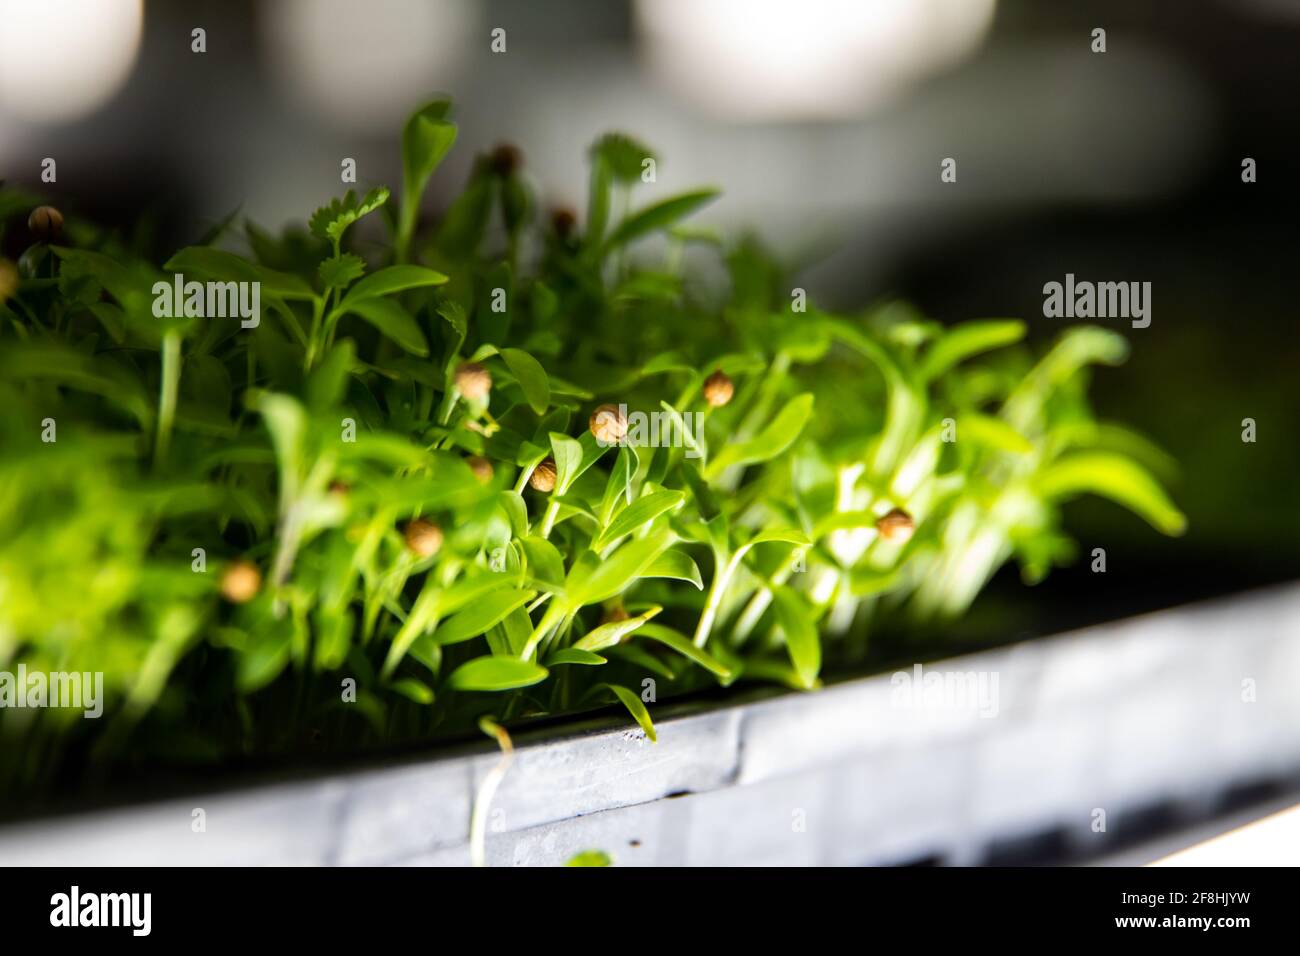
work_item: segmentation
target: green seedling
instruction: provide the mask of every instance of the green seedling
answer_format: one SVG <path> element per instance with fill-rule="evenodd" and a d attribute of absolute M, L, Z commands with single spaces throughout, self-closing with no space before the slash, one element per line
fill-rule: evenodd
<path fill-rule="evenodd" d="M 1121 362 L 1126 342 L 1102 328 L 1070 327 L 1036 359 L 1019 321 L 978 321 L 945 328 L 894 302 L 854 315 L 834 315 L 792 297 L 777 265 L 750 240 L 730 245 L 684 223 L 716 197 L 712 190 L 640 199 L 636 173 L 649 150 L 623 135 L 594 146 L 585 225 L 571 212 L 541 217 L 518 150 L 480 157 L 465 189 L 431 230 L 418 229 L 423 190 L 457 137 L 448 102 L 419 109 L 404 129 L 401 196 L 381 187 L 335 199 L 278 237 L 248 223 L 241 237 L 217 233 L 155 264 L 112 234 L 71 217 L 58 244 L 37 243 L 18 265 L 0 262 L 0 669 L 103 672 L 108 703 L 99 723 L 59 709 L 0 711 L 1 773 L 26 787 L 46 781 L 67 755 L 90 755 L 110 765 L 132 753 L 215 762 L 237 754 L 354 748 L 514 723 L 530 717 L 622 705 L 652 739 L 655 703 L 710 684 L 755 680 L 816 689 L 827 666 L 846 666 L 891 615 L 936 622 L 963 613 L 999 566 L 1014 558 L 1032 582 L 1073 553 L 1061 526 L 1061 504 L 1083 492 L 1110 497 L 1169 535 L 1185 523 L 1153 474 L 1168 463 L 1123 426 L 1094 420 L 1085 395 L 1089 366 Z M 179 274 L 199 283 L 258 283 L 262 315 L 257 324 L 155 308 L 150 290 Z M 691 255 L 719 255 L 731 279 L 725 293 L 698 291 L 682 267 Z M 0 192 L 0 225 L 28 214 L 32 197 Z"/>

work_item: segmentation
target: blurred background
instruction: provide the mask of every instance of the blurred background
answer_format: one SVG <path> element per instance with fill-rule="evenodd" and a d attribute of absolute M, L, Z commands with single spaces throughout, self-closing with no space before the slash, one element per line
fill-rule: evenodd
<path fill-rule="evenodd" d="M 1067 4 L 1009 0 L 486 0 L 237 0 L 143 3 L 138 0 L 0 0 L 0 178 L 48 196 L 67 211 L 114 224 L 149 223 L 140 240 L 160 258 L 234 212 L 273 228 L 298 220 L 341 190 L 340 161 L 355 158 L 360 186 L 401 183 L 397 145 L 403 116 L 434 89 L 456 97 L 461 139 L 431 188 L 430 212 L 463 182 L 474 154 L 504 140 L 518 144 L 546 201 L 582 207 L 586 148 L 604 130 L 627 130 L 660 153 L 657 191 L 717 183 L 726 194 L 700 221 L 734 235 L 752 229 L 785 258 L 814 302 L 848 311 L 900 296 L 942 321 L 1022 316 L 1038 338 L 1055 336 L 1064 321 L 1042 317 L 1042 284 L 1065 278 L 1152 282 L 1152 326 L 1127 332 L 1134 350 L 1127 366 L 1097 372 L 1093 391 L 1102 413 L 1142 428 L 1180 463 L 1173 491 L 1192 522 L 1186 538 L 1166 540 L 1111 504 L 1087 501 L 1069 512 L 1084 555 L 1105 546 L 1109 571 L 1097 576 L 1083 560 L 1026 594 L 1010 567 L 962 625 L 972 643 L 999 642 L 1300 576 L 1300 456 L 1293 428 L 1300 405 L 1294 198 L 1300 154 L 1294 92 L 1300 80 L 1300 0 L 1104 0 Z M 57 159 L 57 183 L 39 181 L 44 157 Z M 1256 419 L 1258 442 L 1241 442 L 1242 419 Z M 940 182 L 940 162 L 956 159 L 957 182 Z M 1258 182 L 1242 182 L 1244 158 L 1256 160 Z M 192 52 L 194 29 L 205 30 L 206 53 Z M 1095 29 L 1105 29 L 1106 53 L 1093 53 Z"/>

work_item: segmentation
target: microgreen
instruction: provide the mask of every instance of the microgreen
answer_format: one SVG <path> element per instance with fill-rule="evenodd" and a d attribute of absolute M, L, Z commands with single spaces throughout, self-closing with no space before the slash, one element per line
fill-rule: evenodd
<path fill-rule="evenodd" d="M 395 213 L 358 222 L 390 200 L 385 187 L 332 200 L 278 238 L 248 223 L 245 248 L 190 245 L 157 267 L 108 233 L 71 220 L 65 244 L 28 250 L 17 280 L 0 290 L 0 668 L 104 671 L 109 698 L 105 729 L 78 727 L 61 711 L 3 712 L 2 729 L 39 743 L 39 750 L 5 747 L 4 771 L 26 783 L 41 777 L 39 761 L 89 737 L 106 759 L 131 746 L 211 755 L 294 750 L 308 730 L 338 749 L 482 727 L 503 740 L 502 723 L 620 704 L 653 740 L 656 702 L 710 684 L 756 679 L 811 690 L 891 613 L 932 620 L 962 614 L 998 567 L 1014 557 L 1032 581 L 1071 555 L 1059 506 L 1081 492 L 1107 496 L 1171 535 L 1185 522 L 1152 473 L 1167 474 L 1170 462 L 1140 435 L 1092 417 L 1086 398 L 1087 366 L 1122 361 L 1126 342 L 1103 328 L 1070 327 L 1036 361 L 1017 320 L 980 321 L 945 328 L 894 302 L 853 316 L 793 308 L 778 266 L 751 241 L 718 247 L 732 282 L 726 295 L 694 290 L 682 274 L 683 221 L 715 197 L 711 189 L 664 197 L 639 181 L 649 149 L 625 135 L 606 136 L 592 150 L 586 229 L 542 221 L 518 163 L 481 156 L 441 224 L 417 231 L 423 190 L 457 137 L 447 101 L 419 109 L 402 133 L 403 188 Z M 200 281 L 260 283 L 264 319 L 252 329 L 226 319 L 155 316 L 149 289 L 175 272 Z M 590 416 L 606 405 L 644 416 L 674 440 L 607 445 Z M 21 214 L 30 199 L 0 191 L 0 213 Z M 668 240 L 664 261 L 638 242 L 655 234 Z M 385 222 L 388 244 L 355 241 Z"/>

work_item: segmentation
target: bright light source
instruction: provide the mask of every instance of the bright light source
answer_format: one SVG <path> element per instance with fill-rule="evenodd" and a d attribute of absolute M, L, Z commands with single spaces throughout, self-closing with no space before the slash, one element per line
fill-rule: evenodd
<path fill-rule="evenodd" d="M 137 57 L 143 26 L 143 0 L 0 0 L 0 113 L 36 122 L 67 122 L 91 112 L 112 97 L 124 83 Z"/>
<path fill-rule="evenodd" d="M 659 75 L 682 94 L 721 114 L 746 119 L 832 118 L 855 114 L 891 98 L 915 79 L 962 59 L 978 45 L 991 23 L 996 0 L 752 0 L 637 0 L 636 10 L 650 64 Z"/>
<path fill-rule="evenodd" d="M 352 128 L 385 131 L 400 123 L 423 97 L 446 86 L 455 77 L 472 45 L 480 21 L 478 5 L 469 0 L 282 0 L 260 6 L 265 23 L 270 67 L 286 86 L 295 100 L 319 115 Z M 486 48 L 489 39 L 485 28 L 479 37 Z"/>

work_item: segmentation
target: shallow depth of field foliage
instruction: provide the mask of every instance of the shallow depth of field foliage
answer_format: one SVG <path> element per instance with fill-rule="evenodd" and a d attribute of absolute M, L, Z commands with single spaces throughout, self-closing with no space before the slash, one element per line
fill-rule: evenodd
<path fill-rule="evenodd" d="M 104 671 L 109 703 L 100 722 L 57 710 L 0 712 L 4 773 L 24 782 L 40 779 L 69 751 L 106 763 L 143 753 L 190 760 L 414 739 L 472 728 L 483 715 L 510 722 L 619 704 L 653 737 L 647 678 L 660 701 L 687 690 L 745 680 L 815 689 L 824 660 L 846 667 L 861 657 L 882 612 L 935 621 L 963 612 L 998 566 L 1013 558 L 1032 582 L 1074 551 L 1059 526 L 1061 503 L 1084 492 L 1110 497 L 1169 534 L 1184 521 L 1154 478 L 1162 454 L 1122 425 L 1093 420 L 1086 396 L 1090 365 L 1122 362 L 1126 341 L 1108 329 L 1073 326 L 1039 356 L 1020 343 L 1025 325 L 1006 319 L 943 327 L 896 303 L 855 316 L 792 310 L 791 285 L 754 241 L 726 242 L 687 223 L 715 194 L 708 190 L 667 198 L 639 182 L 647 147 L 616 134 L 592 146 L 585 219 L 540 208 L 517 152 L 507 147 L 477 159 L 467 185 L 431 226 L 420 217 L 423 189 L 457 136 L 446 101 L 424 106 L 404 127 L 401 189 L 346 194 L 279 236 L 232 221 L 163 263 L 143 261 L 115 234 L 69 217 L 61 238 L 31 244 L 0 290 L 0 670 Z M 260 281 L 261 324 L 244 330 L 236 319 L 155 318 L 152 285 L 178 272 L 188 280 Z M 602 447 L 588 422 L 605 403 L 671 420 L 702 412 L 705 429 L 672 447 Z M 0 191 L 0 227 L 23 231 L 35 198 Z M 687 281 L 681 264 L 711 255 L 726 269 L 725 289 Z M 41 440 L 50 419 L 58 440 Z"/>

